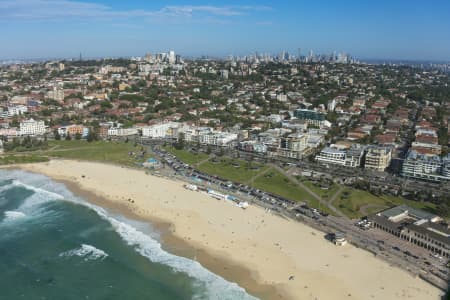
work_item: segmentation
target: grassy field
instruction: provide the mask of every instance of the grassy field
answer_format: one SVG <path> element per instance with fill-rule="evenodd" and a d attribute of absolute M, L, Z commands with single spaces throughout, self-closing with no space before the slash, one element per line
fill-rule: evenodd
<path fill-rule="evenodd" d="M 188 165 L 193 165 L 206 159 L 208 159 L 209 155 L 199 152 L 200 153 L 195 153 L 184 150 L 178 150 L 172 147 L 165 147 L 164 149 L 174 155 L 179 159 L 185 163 L 190 164 Z"/>
<path fill-rule="evenodd" d="M 202 163 L 202 164 L 196 168 L 202 172 L 235 182 L 244 183 L 250 182 L 253 178 L 259 174 L 263 173 L 265 174 L 256 178 L 250 185 L 254 187 L 283 197 L 295 201 L 308 203 L 312 207 L 319 208 L 324 211 L 330 213 L 327 207 L 324 207 L 307 192 L 300 187 L 293 183 L 286 177 L 277 171 L 267 169 L 270 168 L 259 163 L 251 163 L 242 160 L 223 157 L 219 157 Z M 184 162 L 189 164 L 193 164 L 208 158 L 205 153 L 195 154 L 185 150 L 178 150 L 166 147 L 166 150 L 175 155 Z M 331 189 L 327 191 L 315 186 L 310 182 L 305 183 L 313 190 L 317 191 L 319 195 L 323 195 L 327 194 L 331 197 L 336 192 L 339 187 L 334 184 Z"/>
<path fill-rule="evenodd" d="M 51 157 L 86 160 L 93 161 L 106 162 L 132 166 L 142 162 L 149 157 L 148 153 L 144 158 L 137 158 L 136 155 L 129 155 L 130 152 L 136 153 L 140 151 L 141 147 L 139 146 L 135 147 L 132 143 L 114 142 L 98 141 L 89 143 L 82 140 L 74 140 L 70 141 L 53 141 L 49 143 L 49 150 L 39 152 Z"/>
<path fill-rule="evenodd" d="M 334 214 L 326 206 L 322 205 L 306 191 L 299 186 L 298 186 L 276 170 L 271 170 L 264 175 L 257 178 L 254 182 L 253 187 L 275 194 L 294 201 L 307 203 L 310 207 L 317 208 L 321 210 L 330 214 Z"/>
<path fill-rule="evenodd" d="M 268 167 L 261 164 L 255 163 L 249 163 L 245 161 L 236 159 L 226 158 L 217 158 L 214 160 L 210 160 L 200 165 L 198 168 L 201 171 L 211 175 L 216 175 L 222 178 L 230 180 L 236 182 L 244 183 L 250 180 L 255 176 L 261 172 L 266 171 Z"/>
<path fill-rule="evenodd" d="M 301 180 L 301 177 L 300 179 L 305 186 L 306 186 L 325 200 L 326 200 L 332 197 L 339 189 L 339 185 L 335 184 L 331 184 L 327 190 L 323 188 L 318 184 L 312 181 L 306 180 Z"/>
<path fill-rule="evenodd" d="M 292 200 L 299 201 L 303 201 L 307 202 L 310 197 L 309 193 L 299 187 L 292 182 L 286 177 L 277 171 L 275 170 L 271 170 L 266 174 L 257 178 L 254 182 L 254 187 L 273 193 Z"/>
<path fill-rule="evenodd" d="M 426 202 L 418 202 L 405 199 L 404 198 L 387 195 L 379 196 L 374 195 L 366 191 L 353 189 L 349 188 L 345 188 L 333 204 L 346 215 L 351 218 L 358 218 L 364 215 L 371 214 L 376 212 L 396 205 L 405 204 L 415 208 L 423 209 L 430 212 L 435 212 L 436 205 Z"/>
<path fill-rule="evenodd" d="M 48 161 L 48 157 L 42 156 L 31 154 L 33 155 L 10 155 L 0 156 L 0 165 L 19 164 L 29 163 L 44 162 Z"/>

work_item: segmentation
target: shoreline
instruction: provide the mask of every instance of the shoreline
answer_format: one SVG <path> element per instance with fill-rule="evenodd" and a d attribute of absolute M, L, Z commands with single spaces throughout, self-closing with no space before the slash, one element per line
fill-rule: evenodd
<path fill-rule="evenodd" d="M 55 181 L 64 184 L 74 195 L 79 196 L 90 203 L 104 208 L 110 212 L 120 214 L 129 219 L 151 224 L 151 225 L 160 235 L 160 241 L 163 249 L 173 254 L 198 261 L 205 268 L 231 282 L 236 282 L 248 292 L 252 295 L 262 299 L 275 299 L 277 298 L 284 299 L 284 291 L 280 291 L 275 287 L 259 283 L 253 277 L 251 270 L 239 265 L 230 259 L 215 256 L 193 245 L 174 235 L 171 230 L 172 224 L 164 220 L 148 217 L 143 217 L 133 212 L 130 207 L 123 204 L 112 203 L 103 197 L 97 194 L 85 189 L 78 183 L 66 179 L 50 178 Z"/>
<path fill-rule="evenodd" d="M 46 163 L 22 165 L 11 167 L 45 175 L 64 184 L 74 193 L 93 203 L 133 219 L 151 223 L 161 234 L 163 248 L 174 254 L 197 260 L 206 268 L 229 281 L 237 283 L 252 295 L 266 299 L 439 299 L 442 292 L 421 280 L 374 257 L 369 253 L 351 246 L 337 247 L 325 240 L 322 233 L 303 224 L 286 220 L 266 212 L 255 205 L 244 211 L 223 201 L 215 200 L 204 194 L 185 190 L 181 182 L 149 175 L 143 171 L 98 163 L 66 160 L 53 160 Z M 296 279 L 288 280 L 291 275 Z M 132 203 L 126 199 L 134 199 Z"/>

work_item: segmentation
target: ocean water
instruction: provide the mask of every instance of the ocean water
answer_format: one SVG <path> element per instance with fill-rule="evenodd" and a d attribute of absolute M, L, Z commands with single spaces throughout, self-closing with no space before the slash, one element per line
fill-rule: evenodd
<path fill-rule="evenodd" d="M 147 224 L 130 220 L 88 203 L 70 192 L 64 185 L 53 181 L 47 177 L 22 171 L 0 170 L 0 299 L 12 300 L 17 299 L 109 299 L 150 299 L 155 300 L 178 299 L 255 299 L 236 284 L 227 281 L 202 267 L 198 262 L 171 254 L 163 250 L 158 239 L 158 233 Z"/>

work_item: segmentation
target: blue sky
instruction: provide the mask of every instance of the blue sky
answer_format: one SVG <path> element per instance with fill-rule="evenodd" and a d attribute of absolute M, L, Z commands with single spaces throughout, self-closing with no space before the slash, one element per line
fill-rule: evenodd
<path fill-rule="evenodd" d="M 0 0 L 0 59 L 13 58 L 77 57 L 81 51 L 85 57 L 125 56 L 143 55 L 147 52 L 158 52 L 172 49 L 184 55 L 213 55 L 246 54 L 256 51 L 274 53 L 284 50 L 296 53 L 299 47 L 304 54 L 311 49 L 316 53 L 329 53 L 334 50 L 346 52 L 360 58 L 450 60 L 450 0 L 325 0 L 305 1 L 301 0 L 221 1 L 206 1 L 110 0 Z"/>

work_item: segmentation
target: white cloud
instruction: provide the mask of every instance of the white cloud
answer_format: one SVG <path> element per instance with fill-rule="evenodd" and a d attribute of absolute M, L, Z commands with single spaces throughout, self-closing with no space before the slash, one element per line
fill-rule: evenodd
<path fill-rule="evenodd" d="M 270 7 L 262 6 L 219 6 L 201 5 L 165 6 L 158 10 L 115 10 L 109 6 L 92 2 L 85 2 L 66 0 L 0 0 L 0 19 L 9 20 L 13 19 L 32 20 L 59 20 L 67 18 L 139 18 L 156 19 L 176 17 L 183 18 L 191 18 L 195 16 L 204 17 L 219 17 L 226 18 L 244 15 L 253 11 L 270 10 Z"/>

